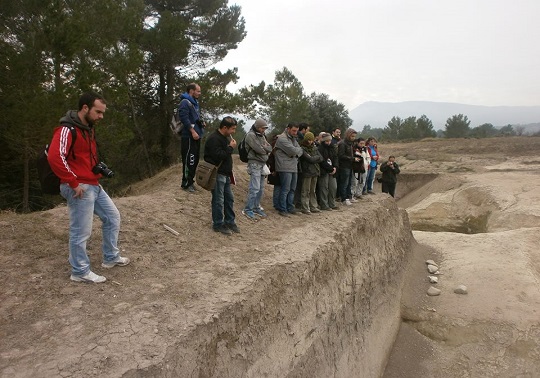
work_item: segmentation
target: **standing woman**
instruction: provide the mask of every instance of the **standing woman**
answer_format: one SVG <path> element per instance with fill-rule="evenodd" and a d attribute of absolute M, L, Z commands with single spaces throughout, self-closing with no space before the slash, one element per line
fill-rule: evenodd
<path fill-rule="evenodd" d="M 363 191 L 369 194 L 375 194 L 373 191 L 373 183 L 375 178 L 375 174 L 377 170 L 378 161 L 379 159 L 379 155 L 376 146 L 377 142 L 374 137 L 369 137 L 367 140 L 367 151 L 371 160 L 368 169 L 365 187 Z"/>

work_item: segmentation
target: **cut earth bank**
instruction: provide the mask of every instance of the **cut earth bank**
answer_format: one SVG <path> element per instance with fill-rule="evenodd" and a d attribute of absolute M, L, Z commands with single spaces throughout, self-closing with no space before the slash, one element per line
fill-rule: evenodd
<path fill-rule="evenodd" d="M 88 247 L 93 267 L 109 279 L 103 286 L 70 283 L 66 249 L 68 216 L 64 206 L 31 215 L 0 214 L 0 300 L 0 377 L 82 377 L 87 375 L 109 377 L 365 377 L 453 377 L 538 376 L 539 367 L 538 322 L 540 307 L 538 277 L 540 266 L 538 246 L 540 138 L 511 138 L 475 141 L 436 140 L 410 144 L 380 145 L 382 155 L 395 154 L 404 171 L 398 186 L 399 207 L 407 208 L 417 242 L 413 240 L 407 214 L 385 195 L 370 196 L 351 207 L 332 212 L 282 219 L 270 210 L 270 218 L 253 223 L 239 214 L 246 192 L 248 178 L 242 163 L 237 162 L 236 207 L 241 234 L 228 237 L 210 231 L 209 193 L 200 191 L 192 195 L 178 190 L 179 169 L 178 165 L 132 188 L 132 196 L 115 199 L 123 217 L 121 240 L 122 253 L 133 259 L 131 266 L 100 272 L 100 233 L 97 226 Z M 429 258 L 438 262 L 441 272 L 438 297 L 427 297 L 427 273 L 424 261 Z M 457 295 L 452 292 L 456 284 L 468 285 L 468 295 Z M 177 237 L 162 226 L 167 225 L 181 233 Z M 269 186 L 264 205 L 271 209 Z"/>

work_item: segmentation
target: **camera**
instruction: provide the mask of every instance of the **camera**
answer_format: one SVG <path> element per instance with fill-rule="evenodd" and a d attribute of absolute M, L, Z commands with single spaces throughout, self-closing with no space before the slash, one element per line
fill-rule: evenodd
<path fill-rule="evenodd" d="M 106 164 L 102 162 L 101 162 L 97 164 L 92 168 L 92 172 L 95 174 L 99 174 L 101 173 L 104 177 L 111 178 L 114 176 L 114 172 L 108 168 Z"/>

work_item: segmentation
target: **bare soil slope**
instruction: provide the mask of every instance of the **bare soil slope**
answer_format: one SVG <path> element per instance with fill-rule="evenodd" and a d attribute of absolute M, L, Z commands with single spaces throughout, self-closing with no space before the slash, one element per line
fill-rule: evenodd
<path fill-rule="evenodd" d="M 264 274 L 265 265 L 290 261 L 302 255 L 305 244 L 327 243 L 341 229 L 347 226 L 350 215 L 368 209 L 372 200 L 367 199 L 351 208 L 333 212 L 283 219 L 270 210 L 269 219 L 253 222 L 239 214 L 245 198 L 248 178 L 243 165 L 237 160 L 235 191 L 237 219 L 241 234 L 228 237 L 212 232 L 210 218 L 210 194 L 202 190 L 190 195 L 179 188 L 180 166 L 175 166 L 131 188 L 126 197 L 114 199 L 122 215 L 120 246 L 123 254 L 133 259 L 130 267 L 101 270 L 100 231 L 98 219 L 88 247 L 93 269 L 107 276 L 108 282 L 102 285 L 75 284 L 69 280 L 69 265 L 67 261 L 68 217 L 65 205 L 45 212 L 23 215 L 4 212 L 0 216 L 0 377 L 71 376 L 100 376 L 105 370 L 115 376 L 127 366 L 146 367 L 163 358 L 167 352 L 165 347 L 172 340 L 184 337 L 193 329 L 176 329 L 169 324 L 200 324 L 212 322 L 221 307 L 235 305 L 238 293 L 252 289 L 249 285 Z M 514 179 L 518 180 L 522 171 L 528 171 L 525 188 L 531 175 L 538 175 L 540 138 L 499 138 L 486 140 L 429 140 L 415 143 L 380 145 L 382 156 L 396 155 L 404 170 L 396 192 L 402 197 L 403 207 L 419 206 L 433 192 L 446 192 L 478 179 L 503 180 L 509 171 L 515 171 Z M 512 262 L 506 258 L 492 262 L 481 241 L 475 245 L 486 253 L 483 258 L 463 253 L 445 260 L 446 249 L 426 249 L 418 255 L 441 256 L 443 271 L 471 265 L 480 272 L 496 268 L 497 275 L 475 281 L 489 290 L 489 281 L 498 279 L 498 274 L 506 275 L 508 282 L 520 282 L 519 270 L 504 270 Z M 468 301 L 476 290 L 472 284 L 470 297 L 457 299 L 450 294 L 431 299 L 425 296 L 425 277 L 414 276 L 409 286 L 414 298 L 404 306 L 423 319 L 427 308 L 456 309 L 455 300 Z M 536 300 L 534 287 L 524 290 L 518 284 L 503 287 L 517 296 L 516 303 Z M 537 357 L 540 347 L 529 338 L 513 347 L 525 358 Z M 536 271 L 530 271 L 525 284 L 538 286 L 538 250 L 528 249 L 527 255 Z M 490 316 L 494 306 L 483 306 L 482 300 L 475 297 L 478 314 Z M 263 207 L 271 209 L 271 187 L 267 187 Z M 450 313 L 446 320 L 459 323 L 460 314 Z M 117 351 L 107 358 L 99 351 L 105 348 Z M 138 314 L 128 322 L 124 322 L 126 312 Z M 527 220 L 527 227 L 534 227 L 535 214 Z M 520 231 L 507 237 L 511 240 L 524 236 Z M 164 224 L 178 231 L 179 237 L 166 230 Z M 422 233 L 416 233 L 423 243 L 430 243 Z M 487 338 L 482 343 L 497 343 L 499 339 Z M 476 349 L 469 353 L 479 356 L 484 351 Z M 443 284 L 449 285 L 462 280 L 457 278 Z M 520 316 L 521 307 L 509 315 Z M 528 327 L 529 336 L 534 336 L 534 328 Z M 286 232 L 289 237 L 285 242 L 281 235 Z M 500 219 L 493 226 L 500 230 Z M 531 307 L 538 314 L 539 309 L 535 304 Z M 503 244 L 504 235 L 496 240 Z M 468 182 L 463 175 L 470 175 Z"/>

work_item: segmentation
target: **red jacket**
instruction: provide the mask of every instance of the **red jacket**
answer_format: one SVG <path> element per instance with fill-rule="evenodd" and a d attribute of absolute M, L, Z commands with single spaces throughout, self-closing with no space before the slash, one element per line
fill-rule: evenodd
<path fill-rule="evenodd" d="M 48 153 L 48 160 L 52 170 L 60 179 L 61 183 L 68 183 L 72 188 L 76 188 L 80 183 L 94 185 L 99 185 L 98 180 L 102 174 L 93 174 L 92 169 L 98 162 L 97 148 L 94 133 L 94 129 L 81 124 L 77 116 L 75 111 L 70 111 L 61 121 L 62 124 L 67 123 L 75 126 L 75 130 L 77 135 L 74 146 L 71 148 L 72 142 L 72 133 L 68 126 L 61 126 L 55 129 L 55 130 Z M 70 150 L 72 151 L 67 155 Z"/>

